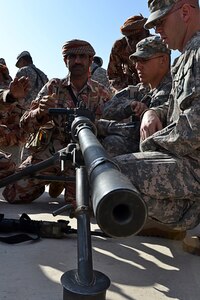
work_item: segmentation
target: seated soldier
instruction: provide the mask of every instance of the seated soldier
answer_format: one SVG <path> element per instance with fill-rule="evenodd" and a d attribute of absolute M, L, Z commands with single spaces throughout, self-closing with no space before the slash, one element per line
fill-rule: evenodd
<path fill-rule="evenodd" d="M 143 112 L 148 108 L 159 106 L 167 101 L 171 88 L 170 61 L 170 51 L 158 36 L 151 36 L 140 41 L 136 46 L 136 51 L 130 57 L 137 70 L 140 83 L 136 86 L 130 86 L 118 93 L 109 101 L 105 104 L 104 113 L 104 118 L 117 121 L 112 121 L 102 120 L 98 121 L 98 133 L 102 137 L 102 143 L 107 152 L 112 156 L 139 151 L 140 131 L 140 118 Z M 122 123 L 124 119 L 130 122 Z"/>
<path fill-rule="evenodd" d="M 172 66 L 172 89 L 168 101 L 159 107 L 152 107 L 143 114 L 140 133 L 141 137 L 141 152 L 122 155 L 115 158 L 115 162 L 119 165 L 120 170 L 125 174 L 140 193 L 148 208 L 148 215 L 149 221 L 142 232 L 143 234 L 158 235 L 167 238 L 183 239 L 187 231 L 199 225 L 200 221 L 200 127 L 200 87 L 199 82 L 200 62 L 200 13 L 198 0 L 186 0 L 182 1 L 172 0 L 149 0 L 148 3 L 151 13 L 146 23 L 146 28 L 155 28 L 170 49 L 178 49 L 181 53 Z M 188 237 L 184 242 L 184 246 L 187 251 L 200 255 L 200 242 L 196 236 L 196 244 L 189 244 L 192 239 Z"/>
<path fill-rule="evenodd" d="M 7 66 L 4 58 L 0 58 L 0 87 L 1 89 L 8 88 L 10 83 L 12 80 L 11 76 L 9 74 L 9 70 Z"/>
<path fill-rule="evenodd" d="M 32 101 L 30 109 L 21 117 L 21 126 L 28 134 L 33 133 L 33 139 L 29 144 L 30 156 L 21 164 L 20 169 L 24 168 L 29 165 L 38 163 L 53 156 L 58 150 L 67 147 L 71 140 L 70 132 L 65 130 L 66 116 L 52 116 L 49 112 L 49 108 L 78 108 L 87 109 L 98 119 L 102 117 L 102 113 L 105 102 L 109 100 L 111 96 L 110 92 L 102 85 L 95 81 L 89 79 L 89 69 L 95 52 L 92 46 L 86 41 L 76 39 L 68 41 L 63 45 L 62 50 L 63 59 L 69 71 L 69 75 L 63 79 L 51 79 L 42 89 L 36 99 Z M 45 190 L 45 184 L 49 184 L 51 181 L 44 181 L 34 178 L 31 179 L 21 180 L 6 187 L 3 194 L 6 200 L 11 203 L 27 203 L 33 201 L 43 194 Z M 66 183 L 61 183 L 60 188 L 57 183 L 52 186 L 56 189 L 51 190 L 50 195 L 56 197 L 62 192 L 64 186 L 67 188 L 65 195 L 65 200 L 70 203 L 74 202 L 75 195 L 74 182 Z M 48 168 L 39 174 L 52 175 L 61 175 L 60 164 L 58 161 L 56 164 Z M 68 175 L 75 176 L 74 168 L 70 162 L 66 171 Z"/>
<path fill-rule="evenodd" d="M 10 84 L 10 88 L 8 89 L 0 89 L 0 109 L 1 113 L 8 111 L 14 106 L 18 103 L 18 99 L 24 98 L 28 90 L 28 80 L 23 77 L 19 79 L 15 78 Z M 15 164 L 11 155 L 0 150 L 0 179 L 1 179 L 15 172 Z M 20 134 L 22 134 L 22 133 L 18 126 L 18 128 L 17 132 L 9 132 L 6 127 L 5 125 L 0 125 L 0 147 L 5 144 L 5 140 L 8 144 L 16 143 L 17 138 L 18 140 Z"/>

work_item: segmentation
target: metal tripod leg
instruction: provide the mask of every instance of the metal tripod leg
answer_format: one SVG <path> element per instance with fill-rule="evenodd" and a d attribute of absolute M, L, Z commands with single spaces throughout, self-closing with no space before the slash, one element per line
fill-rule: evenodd
<path fill-rule="evenodd" d="M 78 269 L 68 271 L 63 274 L 61 278 L 61 282 L 63 287 L 63 300 L 87 300 L 91 299 L 100 300 L 104 300 L 106 296 L 106 291 L 110 285 L 110 280 L 107 276 L 102 273 L 98 271 L 93 271 L 92 254 L 92 249 L 91 240 L 90 229 L 89 202 L 89 189 L 87 175 L 85 167 L 81 166 L 81 167 L 76 169 L 76 190 L 77 208 L 76 212 L 77 220 L 77 229 L 78 233 L 77 237 L 78 263 Z"/>

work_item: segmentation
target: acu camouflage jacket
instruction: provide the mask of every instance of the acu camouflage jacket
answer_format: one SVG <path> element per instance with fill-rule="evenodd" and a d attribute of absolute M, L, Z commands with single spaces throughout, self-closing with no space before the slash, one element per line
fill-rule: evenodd
<path fill-rule="evenodd" d="M 200 182 L 200 103 L 200 32 L 197 32 L 186 45 L 181 55 L 175 60 L 172 70 L 172 90 L 168 102 L 162 106 L 153 109 L 155 110 L 162 122 L 165 128 L 146 139 L 141 145 L 141 149 L 144 151 L 165 151 L 185 161 L 185 163 L 190 168 L 191 172 L 197 181 Z"/>

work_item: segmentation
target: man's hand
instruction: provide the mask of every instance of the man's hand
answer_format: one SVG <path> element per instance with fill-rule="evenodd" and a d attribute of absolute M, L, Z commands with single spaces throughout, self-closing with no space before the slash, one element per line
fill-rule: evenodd
<path fill-rule="evenodd" d="M 155 111 L 151 110 L 149 110 L 145 112 L 143 116 L 140 128 L 140 137 L 142 141 L 146 139 L 147 137 L 151 136 L 151 135 L 159 130 L 161 130 L 163 127 L 161 122 Z"/>
<path fill-rule="evenodd" d="M 134 112 L 135 116 L 140 117 L 141 114 L 147 109 L 148 109 L 147 105 L 144 103 L 137 101 L 132 101 L 131 106 L 132 111 Z"/>
<path fill-rule="evenodd" d="M 21 76 L 23 77 L 17 78 L 17 77 L 11 82 L 9 87 L 10 89 L 10 93 L 13 98 L 24 98 L 26 95 L 29 89 L 29 79 L 27 77 Z"/>
<path fill-rule="evenodd" d="M 39 117 L 41 117 L 49 113 L 49 111 L 48 113 L 49 108 L 55 108 L 57 102 L 56 100 L 57 98 L 55 93 L 54 93 L 51 95 L 43 96 L 43 98 L 41 98 L 39 102 L 38 113 Z"/>

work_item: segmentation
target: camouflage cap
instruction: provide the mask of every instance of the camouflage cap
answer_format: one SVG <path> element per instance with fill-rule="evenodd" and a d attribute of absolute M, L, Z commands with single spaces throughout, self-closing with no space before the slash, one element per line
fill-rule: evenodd
<path fill-rule="evenodd" d="M 144 26 L 145 26 L 146 29 L 149 29 L 153 27 L 153 22 L 161 18 L 167 14 L 173 7 L 178 0 L 161 0 L 163 1 L 157 0 L 148 0 L 148 7 L 151 13 L 146 22 Z"/>
<path fill-rule="evenodd" d="M 158 53 L 165 53 L 170 55 L 171 51 L 170 50 L 167 46 L 162 40 L 159 36 L 151 36 L 144 39 L 137 43 L 136 48 L 136 52 L 135 52 L 129 56 L 129 60 L 130 59 L 134 61 L 134 57 L 149 58 Z"/>
<path fill-rule="evenodd" d="M 20 53 L 17 57 L 17 61 L 15 65 L 17 67 L 18 67 L 19 61 L 20 59 L 26 56 L 32 57 L 31 56 L 31 55 L 28 51 L 24 51 Z"/>
<path fill-rule="evenodd" d="M 5 59 L 4 58 L 0 58 L 0 64 L 5 65 L 6 65 Z"/>

